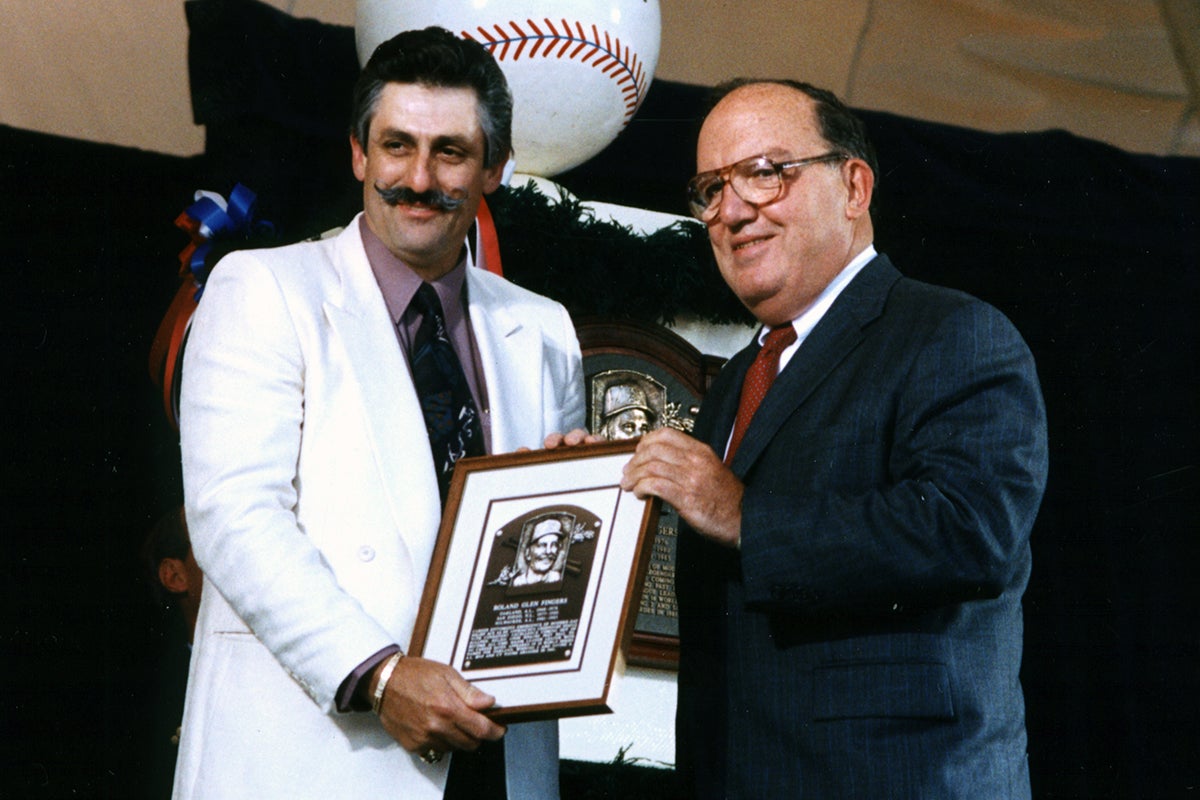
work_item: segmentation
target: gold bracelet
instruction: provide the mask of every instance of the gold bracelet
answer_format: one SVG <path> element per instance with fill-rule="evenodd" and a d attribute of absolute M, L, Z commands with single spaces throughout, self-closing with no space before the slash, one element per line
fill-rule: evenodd
<path fill-rule="evenodd" d="M 372 698 L 372 710 L 377 716 L 380 712 L 384 693 L 388 682 L 397 664 L 404 656 L 404 652 L 400 651 L 391 655 L 384 664 L 379 673 L 379 679 L 375 687 Z"/>

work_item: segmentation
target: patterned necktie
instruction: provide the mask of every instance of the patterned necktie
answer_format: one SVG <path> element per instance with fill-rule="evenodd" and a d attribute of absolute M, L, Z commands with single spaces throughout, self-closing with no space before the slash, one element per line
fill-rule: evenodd
<path fill-rule="evenodd" d="M 770 331 L 746 374 L 743 384 L 733 431 L 725 458 L 725 465 L 731 464 L 735 453 L 743 438 L 754 415 L 779 371 L 779 363 L 782 352 L 797 339 L 795 328 L 789 324 Z"/>
<path fill-rule="evenodd" d="M 429 284 L 423 282 L 410 305 L 421 314 L 421 323 L 411 345 L 410 360 L 414 383 L 424 416 L 437 475 L 441 501 L 445 503 L 455 463 L 464 456 L 477 456 L 485 453 L 481 422 L 460 362 L 447 335 L 442 308 L 435 289 Z"/>

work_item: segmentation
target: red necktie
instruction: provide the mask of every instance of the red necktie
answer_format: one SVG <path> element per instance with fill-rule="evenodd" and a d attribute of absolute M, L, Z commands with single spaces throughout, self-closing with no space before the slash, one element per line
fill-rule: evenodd
<path fill-rule="evenodd" d="M 742 388 L 736 419 L 725 459 L 726 465 L 731 464 L 735 453 L 754 415 L 778 373 L 781 353 L 797 339 L 795 328 L 790 324 L 771 330 L 746 374 Z"/>

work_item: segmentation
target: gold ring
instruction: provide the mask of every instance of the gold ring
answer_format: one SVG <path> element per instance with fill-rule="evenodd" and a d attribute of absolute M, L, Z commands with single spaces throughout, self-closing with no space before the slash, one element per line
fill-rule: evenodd
<path fill-rule="evenodd" d="M 427 764 L 432 765 L 438 763 L 443 758 L 443 754 L 432 748 L 430 748 L 420 755 L 421 760 Z"/>

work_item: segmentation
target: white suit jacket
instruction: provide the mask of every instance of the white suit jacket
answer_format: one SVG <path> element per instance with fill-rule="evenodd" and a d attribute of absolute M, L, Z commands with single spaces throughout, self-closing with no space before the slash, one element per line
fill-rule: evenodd
<path fill-rule="evenodd" d="M 408 645 L 439 524 L 440 506 L 425 425 L 393 325 L 367 260 L 357 220 L 335 238 L 274 249 L 234 252 L 214 269 L 195 317 L 185 355 L 180 422 L 186 510 L 194 552 L 207 576 L 189 682 L 175 787 L 176 798 L 286 798 L 441 797 L 449 759 L 430 767 L 401 749 L 370 713 L 337 714 L 333 706 L 338 685 L 364 659 L 392 642 Z M 469 269 L 467 281 L 470 320 L 481 352 L 492 418 L 493 452 L 539 447 L 546 434 L 584 425 L 581 357 L 571 322 L 563 307 L 482 270 Z M 557 797 L 557 724 L 511 725 L 506 739 L 510 798 Z"/>

